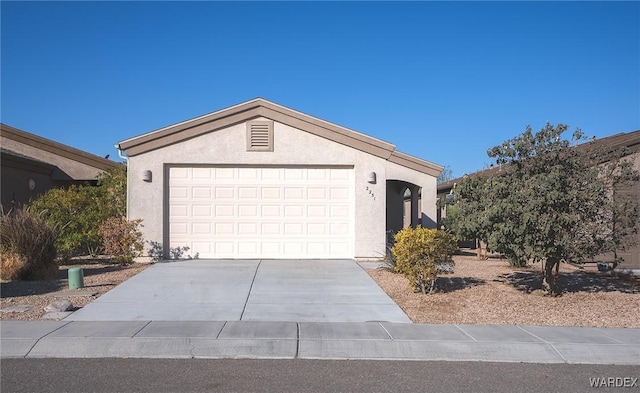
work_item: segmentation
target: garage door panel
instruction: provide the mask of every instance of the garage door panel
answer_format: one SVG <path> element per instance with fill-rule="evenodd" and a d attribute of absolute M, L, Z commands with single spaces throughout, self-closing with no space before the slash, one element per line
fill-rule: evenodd
<path fill-rule="evenodd" d="M 275 223 L 271 222 L 271 223 L 266 222 L 268 223 L 262 223 L 261 226 L 261 235 L 269 236 L 269 235 L 273 236 L 277 236 L 281 234 L 280 223 Z"/>
<path fill-rule="evenodd" d="M 330 234 L 333 235 L 340 235 L 344 236 L 348 234 L 349 232 L 349 227 L 348 223 L 331 223 L 330 226 Z"/>
<path fill-rule="evenodd" d="M 235 215 L 235 206 L 233 205 L 221 205 L 217 204 L 219 205 L 215 205 L 215 213 L 216 217 L 234 217 Z"/>
<path fill-rule="evenodd" d="M 253 256 L 254 256 L 259 253 L 258 252 L 259 247 L 258 243 L 254 241 L 250 242 L 247 242 L 242 241 L 238 242 L 238 253 L 242 255 Z"/>
<path fill-rule="evenodd" d="M 325 235 L 327 234 L 326 225 L 325 223 L 311 223 L 307 224 L 307 234 L 312 235 Z"/>
<path fill-rule="evenodd" d="M 214 244 L 214 248 L 216 256 L 217 255 L 223 255 L 225 256 L 234 254 L 234 242 L 232 241 L 216 241 L 212 244 Z"/>
<path fill-rule="evenodd" d="M 307 172 L 308 180 L 326 180 L 329 178 L 328 174 L 330 171 L 330 169 L 321 168 L 315 169 L 311 168 L 313 169 L 308 169 Z"/>
<path fill-rule="evenodd" d="M 212 235 L 212 223 L 208 222 L 193 222 L 191 225 L 191 234 L 195 236 L 196 237 L 204 235 Z M 216 224 L 216 233 L 218 230 L 218 224 Z M 233 233 L 233 226 L 231 226 L 231 233 Z"/>
<path fill-rule="evenodd" d="M 238 235 L 241 236 L 248 235 L 252 236 L 258 233 L 258 224 L 254 223 L 247 223 L 239 222 L 238 225 Z"/>
<path fill-rule="evenodd" d="M 328 193 L 327 194 L 327 189 L 323 187 L 309 187 L 307 190 L 307 199 L 310 200 L 323 200 L 327 199 Z"/>
<path fill-rule="evenodd" d="M 212 166 L 192 168 L 175 167 L 169 168 L 169 247 L 189 246 L 192 254 L 198 252 L 202 258 L 348 258 L 353 257 L 354 182 L 352 169 L 342 168 L 301 168 L 245 167 L 237 168 Z"/>
<path fill-rule="evenodd" d="M 318 218 L 322 218 L 326 217 L 327 213 L 327 207 L 324 205 L 309 205 L 307 209 L 307 217 L 311 219 Z"/>
<path fill-rule="evenodd" d="M 304 229 L 303 231 L 304 226 L 303 223 L 286 223 L 285 221 L 284 226 L 284 235 L 287 236 L 299 236 L 304 234 Z"/>
<path fill-rule="evenodd" d="M 341 188 L 331 188 L 330 191 L 330 196 L 332 200 L 337 200 L 346 201 L 349 199 L 350 195 L 349 190 L 345 187 Z"/>
<path fill-rule="evenodd" d="M 170 230 L 171 234 L 178 236 L 181 235 L 189 235 L 189 227 L 188 223 L 184 222 L 186 223 L 171 223 L 170 226 Z"/>
<path fill-rule="evenodd" d="M 170 198 L 175 200 L 176 199 L 188 199 L 189 197 L 189 188 L 185 186 L 181 187 L 171 187 L 170 190 Z"/>
<path fill-rule="evenodd" d="M 331 180 L 339 180 L 348 181 L 349 179 L 350 172 L 342 169 L 329 169 L 330 175 Z"/>
<path fill-rule="evenodd" d="M 280 244 L 280 243 L 276 242 L 262 241 L 260 244 L 261 254 L 264 255 L 268 256 L 273 255 L 282 255 Z"/>
<path fill-rule="evenodd" d="M 284 197 L 285 201 L 300 201 L 304 199 L 305 197 L 304 192 L 304 188 L 302 187 L 285 187 L 284 192 Z"/>
<path fill-rule="evenodd" d="M 201 168 L 197 167 L 191 169 L 192 171 L 192 179 L 206 179 L 208 180 L 212 178 L 212 169 L 210 168 Z"/>
<path fill-rule="evenodd" d="M 235 171 L 237 171 L 233 168 L 215 168 L 214 170 L 213 168 L 214 173 L 213 178 L 215 180 L 232 180 L 236 177 Z"/>
<path fill-rule="evenodd" d="M 291 241 L 284 244 L 284 248 L 285 254 L 292 255 L 301 255 L 306 253 L 305 247 L 305 243 L 301 241 Z"/>
<path fill-rule="evenodd" d="M 193 205 L 191 211 L 192 209 L 192 217 L 206 218 L 210 218 L 213 217 L 212 212 L 212 206 L 210 205 Z M 185 214 L 188 210 L 187 206 L 184 206 L 185 210 Z M 180 210 L 176 210 L 176 213 L 182 212 L 181 208 Z M 186 214 L 182 215 L 185 216 Z"/>
<path fill-rule="evenodd" d="M 203 199 L 210 200 L 212 195 L 212 192 L 211 187 L 192 187 L 191 190 L 191 197 L 194 199 Z"/>
<path fill-rule="evenodd" d="M 284 208 L 284 217 L 286 218 L 295 219 L 299 219 L 304 217 L 304 206 L 302 205 L 285 205 Z"/>
<path fill-rule="evenodd" d="M 235 232 L 235 223 L 229 222 L 217 222 L 219 223 L 215 223 L 215 233 L 213 233 L 214 236 L 227 235 L 233 235 Z"/>
<path fill-rule="evenodd" d="M 239 205 L 238 208 L 238 216 L 241 218 L 253 218 L 258 217 L 258 205 Z"/>
<path fill-rule="evenodd" d="M 198 253 L 198 256 L 205 255 L 209 255 L 213 253 L 212 244 L 209 242 L 192 242 L 189 247 L 188 254 L 194 256 Z"/>
<path fill-rule="evenodd" d="M 241 199 L 257 199 L 258 197 L 258 188 L 256 187 L 239 187 L 238 190 L 238 198 Z"/>
<path fill-rule="evenodd" d="M 175 204 L 170 207 L 170 217 L 175 218 L 183 217 L 188 219 L 189 215 L 189 205 L 185 204 Z"/>
<path fill-rule="evenodd" d="M 281 191 L 279 187 L 262 187 L 261 190 L 261 196 L 263 200 L 276 199 L 280 199 L 281 197 L 280 193 Z"/>
<path fill-rule="evenodd" d="M 215 196 L 216 200 L 225 199 L 229 199 L 233 200 L 236 199 L 235 192 L 236 188 L 232 187 L 215 187 Z"/>
<path fill-rule="evenodd" d="M 241 180 L 250 180 L 254 181 L 259 179 L 259 170 L 256 168 L 239 168 L 238 171 L 238 179 Z"/>
<path fill-rule="evenodd" d="M 261 179 L 264 180 L 282 180 L 281 169 L 277 168 L 262 168 L 261 173 Z"/>
<path fill-rule="evenodd" d="M 174 167 L 170 169 L 170 176 L 172 180 L 187 180 L 191 178 L 190 174 L 191 172 L 191 168 L 175 167 Z"/>
<path fill-rule="evenodd" d="M 330 216 L 333 218 L 338 218 L 347 219 L 349 216 L 350 210 L 348 206 L 346 205 L 338 205 L 336 206 L 331 206 L 330 209 Z"/>

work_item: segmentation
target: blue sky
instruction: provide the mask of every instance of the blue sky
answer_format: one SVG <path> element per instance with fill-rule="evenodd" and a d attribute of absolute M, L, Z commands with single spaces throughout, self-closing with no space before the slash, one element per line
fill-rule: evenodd
<path fill-rule="evenodd" d="M 640 129 L 640 2 L 273 2 L 1 2 L 1 122 L 102 156 L 118 157 L 113 145 L 121 140 L 259 97 L 396 144 L 398 150 L 451 168 L 455 177 L 478 170 L 491 164 L 485 150 L 521 133 L 528 124 L 537 130 L 548 121 L 581 128 L 587 135 L 599 137 Z"/>

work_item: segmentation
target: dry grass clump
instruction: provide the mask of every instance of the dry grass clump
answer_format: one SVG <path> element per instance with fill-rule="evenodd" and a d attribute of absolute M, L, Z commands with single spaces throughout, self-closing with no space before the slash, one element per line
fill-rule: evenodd
<path fill-rule="evenodd" d="M 55 243 L 57 236 L 57 228 L 50 225 L 42 218 L 33 214 L 26 208 L 0 211 L 0 279 L 5 280 L 35 280 L 51 278 L 57 274 L 58 268 L 56 261 L 56 248 Z"/>

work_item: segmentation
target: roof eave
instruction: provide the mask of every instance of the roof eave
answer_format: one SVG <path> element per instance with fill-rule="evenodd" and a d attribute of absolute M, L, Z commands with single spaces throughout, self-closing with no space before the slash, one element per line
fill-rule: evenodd
<path fill-rule="evenodd" d="M 119 166 L 118 162 L 112 161 L 84 151 L 41 137 L 2 123 L 0 123 L 0 130 L 2 137 L 42 150 L 73 160 L 101 170 L 107 170 Z"/>
<path fill-rule="evenodd" d="M 150 151 L 172 144 L 258 117 L 265 117 L 284 124 L 291 126 L 345 145 L 350 146 L 387 160 L 395 149 L 395 145 L 357 132 L 271 102 L 260 98 L 252 100 L 205 115 L 122 141 L 118 145 L 119 149 L 123 151 L 130 157 Z"/>

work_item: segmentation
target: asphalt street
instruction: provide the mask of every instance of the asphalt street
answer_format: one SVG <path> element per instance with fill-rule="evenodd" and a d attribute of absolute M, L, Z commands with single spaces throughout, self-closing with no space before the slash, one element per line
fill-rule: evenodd
<path fill-rule="evenodd" d="M 637 385 L 626 388 L 590 387 L 594 378 L 610 378 L 613 383 L 626 381 L 630 384 L 640 373 L 638 366 L 627 366 L 466 362 L 386 361 L 320 360 L 134 359 L 3 359 L 1 363 L 1 378 L 0 389 L 3 393 L 14 392 L 186 392 L 367 392 L 508 392 L 539 392 L 640 391 Z"/>

